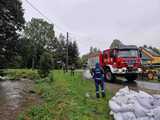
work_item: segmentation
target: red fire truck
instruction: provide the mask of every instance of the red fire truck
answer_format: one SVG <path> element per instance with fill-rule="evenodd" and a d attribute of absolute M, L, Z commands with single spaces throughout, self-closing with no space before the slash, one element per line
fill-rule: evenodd
<path fill-rule="evenodd" d="M 90 55 L 88 60 L 88 64 L 90 69 L 93 69 L 95 64 L 98 62 L 99 62 L 102 67 L 103 67 L 106 80 L 110 81 L 114 81 L 116 79 L 116 75 L 117 76 L 125 77 L 128 81 L 132 81 L 137 79 L 139 73 L 140 74 L 142 72 L 141 67 L 141 53 L 137 47 L 132 45 L 128 45 L 130 46 L 125 46 L 117 48 L 109 49 L 107 49 L 102 52 L 101 52 L 94 54 Z"/>

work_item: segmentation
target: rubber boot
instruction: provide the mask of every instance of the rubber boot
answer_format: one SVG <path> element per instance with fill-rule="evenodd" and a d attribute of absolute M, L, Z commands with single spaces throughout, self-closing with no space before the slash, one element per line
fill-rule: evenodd
<path fill-rule="evenodd" d="M 105 97 L 106 96 L 104 91 L 103 93 L 102 91 L 102 97 Z"/>
<path fill-rule="evenodd" d="M 100 98 L 100 97 L 99 93 L 96 93 L 96 97 L 99 98 Z"/>

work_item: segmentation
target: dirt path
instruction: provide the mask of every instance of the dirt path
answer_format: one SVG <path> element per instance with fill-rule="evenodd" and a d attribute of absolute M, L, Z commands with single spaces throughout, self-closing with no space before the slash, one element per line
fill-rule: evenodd
<path fill-rule="evenodd" d="M 0 81 L 0 120 L 16 120 L 20 112 L 24 110 L 27 107 L 31 105 L 35 104 L 39 101 L 40 101 L 39 97 L 36 95 L 34 93 L 32 89 L 33 89 L 33 85 L 34 85 L 33 81 L 26 79 L 20 79 L 22 80 L 14 81 L 7 80 L 5 81 Z"/>

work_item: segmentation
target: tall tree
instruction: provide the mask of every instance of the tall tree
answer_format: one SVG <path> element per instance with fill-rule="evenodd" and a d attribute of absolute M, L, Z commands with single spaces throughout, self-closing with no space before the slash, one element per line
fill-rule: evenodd
<path fill-rule="evenodd" d="M 51 52 L 52 51 L 54 51 L 55 47 L 54 41 L 55 42 L 56 40 L 55 35 L 54 28 L 52 24 L 50 24 L 42 19 L 38 19 L 32 18 L 32 20 L 26 24 L 26 26 L 24 30 L 24 33 L 26 38 L 31 41 L 30 48 L 33 51 L 30 54 L 30 55 L 32 58 L 32 68 L 34 68 L 38 66 L 39 66 L 39 62 L 40 56 L 45 50 L 47 50 Z"/>
<path fill-rule="evenodd" d="M 55 53 L 55 57 L 56 61 L 55 61 L 57 69 L 58 68 L 60 68 L 58 67 L 64 63 L 65 64 L 66 64 L 67 50 L 67 45 L 65 36 L 62 34 L 60 34 L 58 40 L 58 44 L 59 42 L 57 49 Z M 73 42 L 69 40 L 68 43 L 68 51 L 69 65 L 73 65 L 74 64 L 76 66 L 78 66 L 79 62 L 79 52 L 78 47 L 76 42 L 74 40 Z M 63 63 L 61 64 L 56 64 L 58 63 Z"/>
<path fill-rule="evenodd" d="M 21 31 L 25 22 L 23 15 L 22 3 L 18 0 L 1 0 L 0 3 L 0 68 L 7 67 L 12 62 L 14 57 L 16 54 L 16 45 L 18 38 L 19 37 L 18 32 Z"/>
<path fill-rule="evenodd" d="M 27 37 L 23 37 L 19 39 L 21 40 L 18 41 L 17 48 L 19 48 L 18 51 L 18 56 L 22 57 L 21 58 L 21 62 L 19 62 L 19 66 L 21 66 L 23 68 L 31 68 L 32 66 L 32 54 L 33 46 L 32 48 L 33 41 L 29 39 L 25 38 Z"/>
<path fill-rule="evenodd" d="M 95 53 L 100 51 L 100 49 L 92 46 L 90 48 L 90 52 L 88 53 Z"/>
<path fill-rule="evenodd" d="M 73 65 L 78 66 L 79 62 L 78 64 L 80 58 L 79 57 L 79 52 L 78 47 L 76 41 L 73 41 L 72 46 L 72 55 L 71 53 L 72 62 L 71 60 L 72 64 L 75 64 Z"/>
<path fill-rule="evenodd" d="M 111 50 L 113 48 L 117 48 L 125 46 L 120 40 L 116 39 L 115 38 L 110 46 Z"/>

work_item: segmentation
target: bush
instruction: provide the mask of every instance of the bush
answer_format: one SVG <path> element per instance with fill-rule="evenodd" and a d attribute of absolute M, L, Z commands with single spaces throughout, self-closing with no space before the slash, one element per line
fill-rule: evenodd
<path fill-rule="evenodd" d="M 51 71 L 48 76 L 49 81 L 52 82 L 54 81 L 54 78 L 53 73 L 54 75 L 53 71 Z"/>
<path fill-rule="evenodd" d="M 43 78 L 48 76 L 48 75 L 50 71 L 53 67 L 53 59 L 52 54 L 48 53 L 49 52 L 44 52 L 40 57 L 40 64 L 39 71 L 38 71 L 40 76 Z"/>
<path fill-rule="evenodd" d="M 38 73 L 37 70 L 27 69 L 8 69 L 3 72 L 9 77 L 9 78 L 14 80 L 17 79 L 23 78 L 34 79 L 39 79 L 40 78 Z"/>

